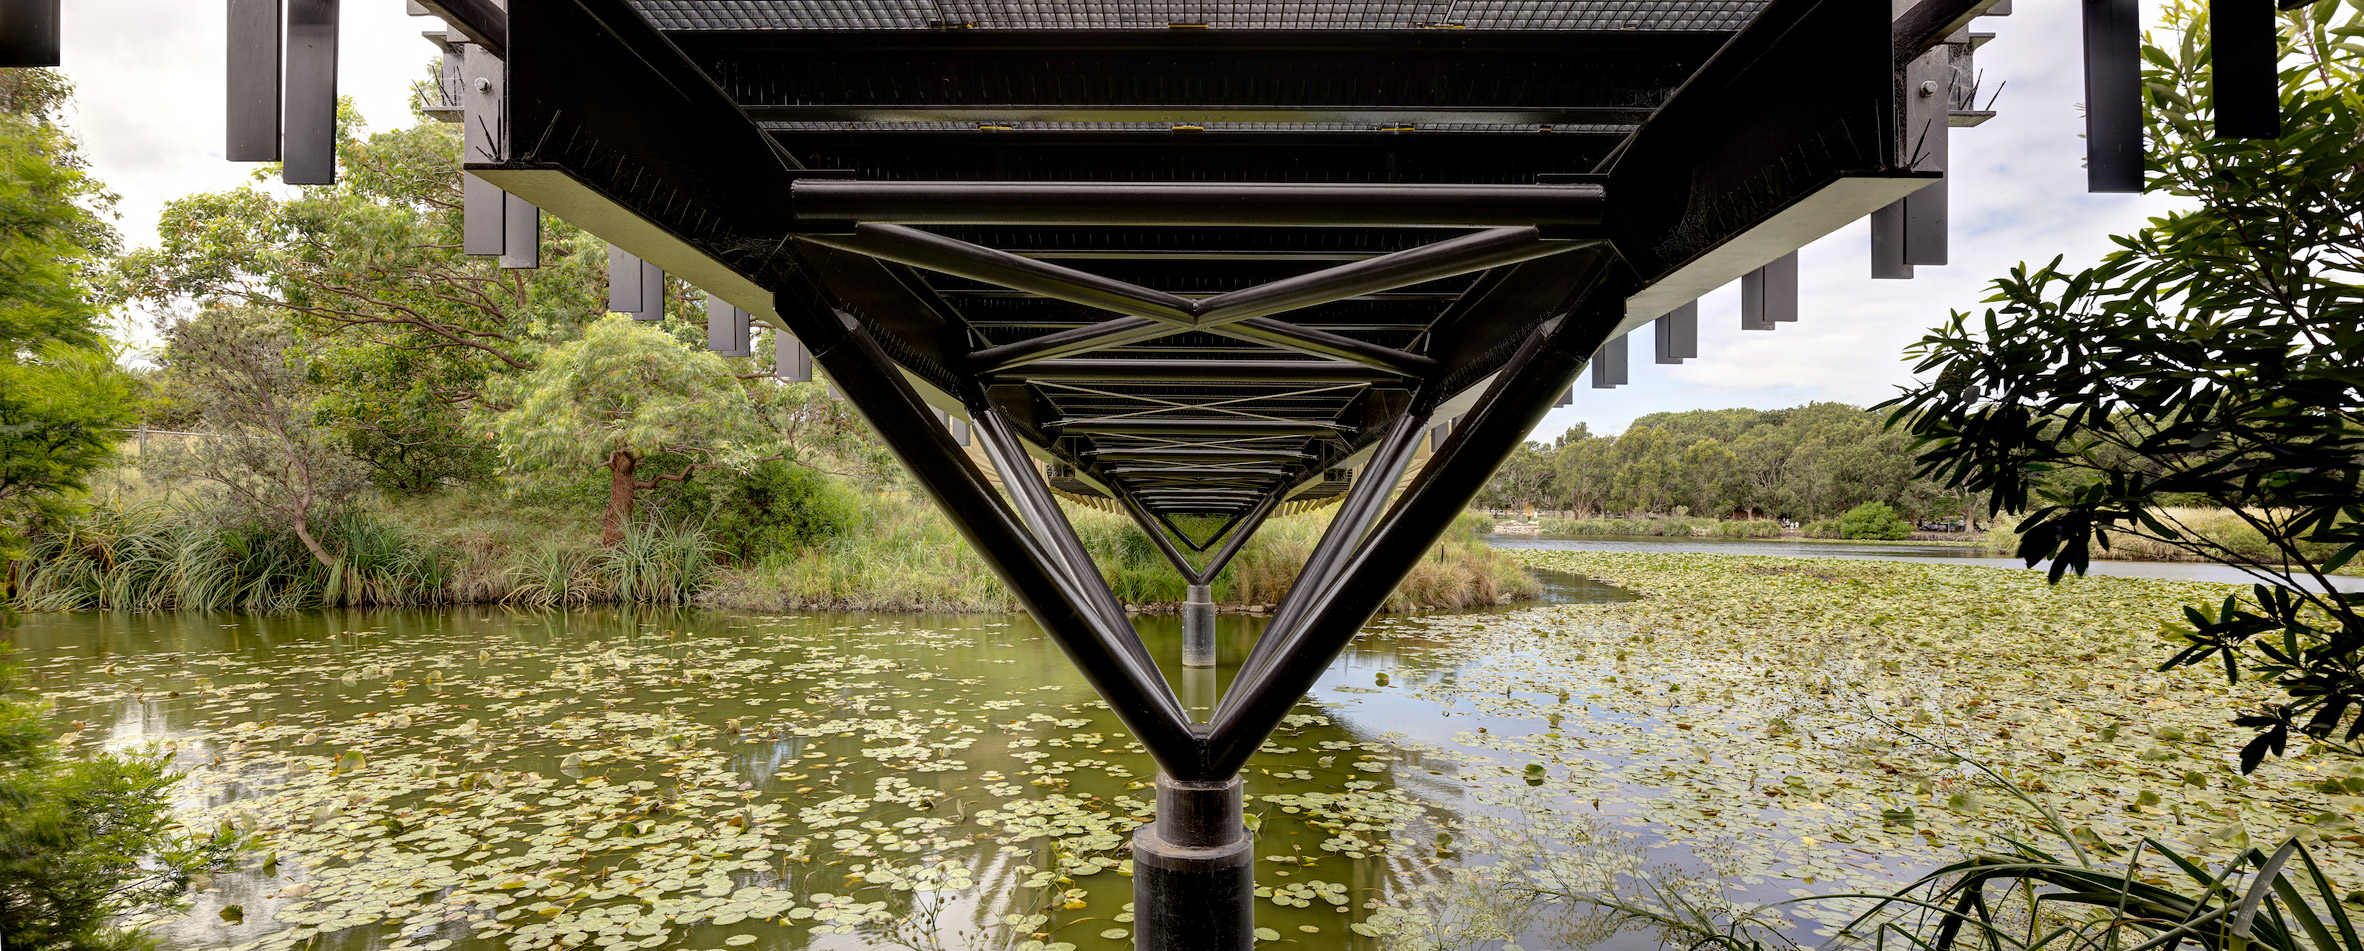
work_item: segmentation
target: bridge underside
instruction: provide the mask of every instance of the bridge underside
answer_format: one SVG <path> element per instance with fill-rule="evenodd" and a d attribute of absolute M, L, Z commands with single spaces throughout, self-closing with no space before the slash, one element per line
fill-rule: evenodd
<path fill-rule="evenodd" d="M 1894 17 L 1890 0 L 1742 0 L 1165 4 L 901 4 L 875 0 L 512 0 L 507 9 L 454 0 L 431 5 L 468 33 L 474 86 L 467 121 L 471 173 L 605 238 L 799 339 L 1178 781 L 1228 779 L 1605 342 L 1781 259 L 1806 242 L 1908 195 L 1938 177 L 1915 151 L 1930 122 L 1904 86 L 1910 64 L 1988 3 L 1926 0 L 1919 19 Z M 1337 494 L 1335 523 L 1209 723 L 1191 722 L 1059 514 L 1052 485 L 1126 510 L 1201 584 L 1264 518 L 1295 500 Z M 938 410 L 966 419 L 1005 482 L 998 491 L 937 421 Z"/>
<path fill-rule="evenodd" d="M 1777 272 L 1795 248 L 1935 181 L 1925 145 L 1947 114 L 1920 106 L 1913 65 L 1994 0 L 1925 0 L 1904 18 L 1885 0 L 1632 0 L 1291 2 L 895 3 L 880 0 L 509 0 L 431 5 L 468 34 L 471 68 L 468 170 L 797 337 L 1156 757 L 1165 773 L 1155 842 L 1138 846 L 1146 901 L 1172 908 L 1193 881 L 1238 882 L 1246 869 L 1154 871 L 1152 857 L 1233 848 L 1239 768 L 1604 344 L 1731 281 Z M 1056 492 L 1097 498 L 1132 515 L 1194 584 L 1204 584 L 1268 515 L 1335 496 L 1334 523 L 1207 722 L 1187 714 L 1060 513 Z M 967 421 L 1004 483 L 997 489 L 937 418 L 942 411 Z M 1245 939 L 1176 919 L 1163 932 L 1219 948 Z M 1232 815 L 1192 825 L 1196 801 Z"/>

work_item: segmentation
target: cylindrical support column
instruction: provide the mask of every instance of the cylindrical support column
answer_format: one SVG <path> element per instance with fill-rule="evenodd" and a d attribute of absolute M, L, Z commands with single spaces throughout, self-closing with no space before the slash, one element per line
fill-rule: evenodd
<path fill-rule="evenodd" d="M 1223 783 L 1180 783 L 1162 774 L 1157 779 L 1157 820 L 1137 829 L 1134 836 L 1135 951 L 1250 951 L 1253 945 L 1254 884 L 1252 845 L 1242 822 L 1242 782 L 1236 775 Z"/>
<path fill-rule="evenodd" d="M 1193 584 L 1187 586 L 1187 598 L 1180 607 L 1183 632 L 1182 660 L 1185 667 L 1213 667 L 1218 663 L 1215 632 L 1216 608 L 1211 595 L 1211 585 Z"/>

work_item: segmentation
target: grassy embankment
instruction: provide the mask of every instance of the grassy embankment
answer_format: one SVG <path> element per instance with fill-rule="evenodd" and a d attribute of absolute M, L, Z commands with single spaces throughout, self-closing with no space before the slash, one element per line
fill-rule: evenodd
<path fill-rule="evenodd" d="M 648 525 L 611 549 L 597 546 L 596 513 L 520 502 L 494 492 L 460 492 L 385 504 L 337 518 L 320 530 L 328 550 L 342 554 L 336 569 L 324 569 L 285 531 L 223 522 L 201 510 L 157 501 L 97 506 L 59 531 L 40 537 L 12 571 L 13 604 L 28 610 L 289 609 L 322 605 L 404 605 L 496 602 L 543 605 L 622 601 L 701 604 L 739 610 L 1015 611 L 1017 602 L 933 506 L 896 496 L 869 496 L 855 526 L 830 539 L 733 565 L 696 524 Z M 1389 600 L 1389 611 L 1440 610 L 1491 604 L 1536 595 L 1539 587 L 1515 561 L 1479 540 L 1491 522 L 1474 516 L 1456 525 Z M 1183 583 L 1140 532 L 1119 516 L 1075 508 L 1069 514 L 1121 601 L 1157 606 L 1183 598 Z M 1270 604 L 1290 585 L 1330 516 L 1323 512 L 1272 521 L 1213 584 L 1219 603 Z"/>
<path fill-rule="evenodd" d="M 2282 555 L 2267 542 L 2264 536 L 2233 511 L 2224 509 L 2172 507 L 2159 510 L 2162 518 L 2196 536 L 2225 547 L 2240 556 L 2268 565 L 2278 565 Z M 2207 560 L 2157 540 L 2113 532 L 2106 550 L 2097 548 L 2094 556 L 2120 560 L 2193 562 Z M 1985 545 L 1994 552 L 2005 554 L 2015 552 L 2019 543 L 2016 518 L 1999 520 L 1984 534 Z M 2320 565 L 2337 551 L 2337 546 L 2326 544 L 2302 544 L 2301 550 Z M 2353 573 L 2357 567 L 2351 566 L 2342 573 Z"/>
<path fill-rule="evenodd" d="M 1684 537 L 1701 536 L 1727 538 L 1779 538 L 1784 533 L 1781 524 L 1770 520 L 1731 520 L 1670 517 L 1574 519 L 1546 518 L 1540 522 L 1541 533 L 1556 535 L 1628 537 Z"/>

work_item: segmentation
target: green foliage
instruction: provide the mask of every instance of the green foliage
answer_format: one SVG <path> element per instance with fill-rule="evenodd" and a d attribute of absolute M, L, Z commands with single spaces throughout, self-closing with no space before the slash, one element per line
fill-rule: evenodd
<path fill-rule="evenodd" d="M 1517 449 L 1478 498 L 1491 507 L 1562 509 L 1586 516 L 1674 512 L 1682 507 L 1701 517 L 1745 510 L 1800 519 L 1834 515 L 1865 501 L 1879 501 L 1913 515 L 1957 514 L 1965 508 L 1962 495 L 1915 476 L 1904 433 L 1887 431 L 1882 415 L 1837 403 L 1820 403 L 1784 410 L 1709 410 L 1643 415 L 1620 437 L 1594 436 L 1579 426 L 1548 446 L 1530 444 Z"/>
<path fill-rule="evenodd" d="M 823 542 L 857 529 L 865 517 L 866 501 L 841 479 L 809 468 L 776 460 L 706 481 L 708 507 L 704 527 L 720 550 L 742 563 L 757 562 L 773 554 Z"/>
<path fill-rule="evenodd" d="M 1884 503 L 1874 501 L 1864 503 L 1846 512 L 1838 521 L 1838 536 L 1846 539 L 1899 540 L 1909 537 L 1913 531 L 1913 526 L 1898 516 L 1894 510 Z"/>
<path fill-rule="evenodd" d="M 491 422 L 503 457 L 515 468 L 566 470 L 606 464 L 612 453 L 696 453 L 749 466 L 771 449 L 754 401 L 720 357 L 691 349 L 658 329 L 617 314 L 590 324 L 583 337 L 554 348 L 534 371 L 509 382 L 499 394 L 509 408 Z"/>
<path fill-rule="evenodd" d="M 85 173 L 71 137 L 49 119 L 70 100 L 70 86 L 49 70 L 0 69 L 0 578 L 31 523 L 56 518 L 86 486 L 87 477 L 112 459 L 116 429 L 133 421 L 132 389 L 101 332 L 99 310 L 92 305 L 86 274 L 117 242 L 101 213 L 113 197 Z"/>
<path fill-rule="evenodd" d="M 1842 537 L 1840 523 L 1838 519 L 1828 519 L 1806 522 L 1801 527 L 1801 532 L 1806 538 L 1834 539 Z"/>
<path fill-rule="evenodd" d="M 30 951 L 112 951 L 142 947 L 142 937 L 113 928 L 112 920 L 128 912 L 175 903 L 187 893 L 193 876 L 228 866 L 241 850 L 241 837 L 229 829 L 198 835 L 174 821 L 171 788 L 177 780 L 161 758 L 101 753 L 59 757 L 48 734 L 47 707 L 20 696 L 16 669 L 0 665 L 0 947 Z"/>
<path fill-rule="evenodd" d="M 2176 4 L 2167 11 L 2167 45 L 2145 46 L 2150 192 L 2174 196 L 2187 208 L 2154 219 L 2093 268 L 2020 267 L 1996 282 L 1983 315 L 1960 312 L 1914 347 L 1925 382 L 1891 402 L 1921 444 L 1925 473 L 1963 489 L 1990 493 L 1995 511 L 2024 512 L 2017 551 L 2031 564 L 2053 558 L 2052 577 L 2085 569 L 2096 548 L 2130 535 L 2240 568 L 2259 580 L 2253 606 L 2191 611 L 2169 666 L 2220 664 L 2231 681 L 2247 671 L 2281 686 L 2289 698 L 2237 720 L 2258 732 L 2241 759 L 2248 770 L 2298 737 L 2357 753 L 2364 724 L 2364 611 L 2323 577 L 2364 551 L 2364 388 L 2355 371 L 2364 355 L 2364 283 L 2359 283 L 2355 223 L 2364 216 L 2364 100 L 2356 92 L 2364 83 L 2364 7 L 2321 2 L 2281 14 L 2283 137 L 2266 141 L 2211 138 L 2213 95 L 2206 16 L 2198 5 Z M 2221 533 L 2195 531 L 2172 507 L 2196 504 L 2241 518 L 2272 548 L 2266 559 L 2244 552 Z M 2319 565 L 2309 545 L 2334 549 Z"/>

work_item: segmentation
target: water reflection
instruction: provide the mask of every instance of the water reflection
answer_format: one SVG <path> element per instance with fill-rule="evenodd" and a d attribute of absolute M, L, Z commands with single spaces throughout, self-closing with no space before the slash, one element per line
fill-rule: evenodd
<path fill-rule="evenodd" d="M 168 747 L 191 772 L 183 807 L 270 831 L 279 865 L 222 876 L 187 914 L 157 927 L 166 948 L 469 949 L 565 947 L 969 948 L 1042 934 L 1093 951 L 1121 949 L 1131 879 L 1077 862 L 1122 859 L 1121 834 L 1146 815 L 1154 765 L 1036 627 L 1023 617 L 822 614 L 763 618 L 674 609 L 534 610 L 476 606 L 440 611 L 325 611 L 279 614 L 39 615 L 15 632 L 16 652 L 77 742 Z M 1550 835 L 1601 850 L 1581 866 L 1638 871 L 1654 841 L 1544 803 L 1549 791 L 1494 781 L 1488 756 L 1454 742 L 1457 730 L 1541 731 L 1559 723 L 1454 710 L 1379 685 L 1451 680 L 1459 669 L 1446 641 L 1384 618 L 1346 649 L 1248 771 L 1249 808 L 1259 816 L 1259 882 L 1305 904 L 1259 903 L 1259 923 L 1309 947 L 1378 948 L 1348 927 L 1418 903 L 1489 901 L 1457 909 L 1533 946 L 1623 946 L 1600 916 L 1535 900 L 1524 883 L 1455 878 L 1454 868 L 1501 866 L 1517 857 L 1462 852 L 1470 828 L 1513 828 L 1559 811 Z M 1178 618 L 1138 617 L 1144 640 L 1195 717 L 1208 715 L 1267 622 L 1262 616 L 1222 615 L 1216 669 L 1182 669 Z M 1632 595 L 1576 576 L 1548 573 L 1549 597 L 1564 602 L 1622 601 Z M 681 902 L 720 894 L 755 911 L 683 912 Z M 844 913 L 842 930 L 783 915 L 789 907 Z M 912 888 L 913 876 L 930 873 L 969 887 Z M 544 922 L 572 922 L 577 931 L 530 932 Z"/>

